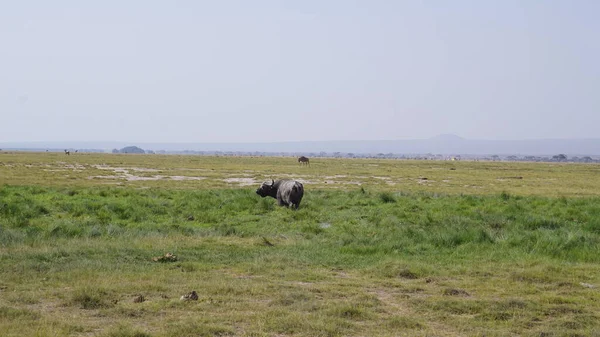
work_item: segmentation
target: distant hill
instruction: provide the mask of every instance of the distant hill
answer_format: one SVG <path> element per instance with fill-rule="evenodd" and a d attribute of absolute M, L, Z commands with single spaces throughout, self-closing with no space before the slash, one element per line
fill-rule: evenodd
<path fill-rule="evenodd" d="M 262 143 L 173 143 L 97 142 L 48 142 L 0 143 L 0 148 L 5 149 L 41 150 L 50 149 L 98 149 L 109 152 L 113 149 L 132 145 L 132 143 L 147 150 L 184 151 L 182 150 L 199 151 L 293 152 L 317 152 L 374 153 L 417 154 L 473 155 L 525 155 L 548 156 L 560 154 L 583 156 L 582 155 L 596 156 L 600 155 L 600 139 L 550 139 L 528 140 L 473 140 L 465 139 L 455 135 L 446 134 L 426 139 L 404 140 L 335 141 L 282 142 Z"/>
<path fill-rule="evenodd" d="M 459 136 L 452 134 L 440 134 L 442 135 L 435 136 L 431 138 L 430 139 L 430 140 L 439 141 L 461 141 L 465 140 L 465 139 Z"/>

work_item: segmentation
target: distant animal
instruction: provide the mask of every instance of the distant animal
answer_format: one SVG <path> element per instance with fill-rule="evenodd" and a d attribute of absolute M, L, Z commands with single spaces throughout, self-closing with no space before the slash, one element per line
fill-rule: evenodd
<path fill-rule="evenodd" d="M 273 181 L 263 183 L 255 192 L 263 198 L 269 196 L 275 198 L 280 206 L 287 206 L 294 209 L 298 209 L 300 203 L 303 197 L 304 191 L 303 184 L 297 181 L 291 180 L 280 180 L 276 181 L 272 180 Z"/>
<path fill-rule="evenodd" d="M 180 300 L 198 300 L 198 293 L 197 295 L 196 291 L 193 291 L 180 297 Z"/>
<path fill-rule="evenodd" d="M 65 149 L 64 151 L 66 155 L 70 155 L 70 151 L 69 151 Z"/>
<path fill-rule="evenodd" d="M 310 166 L 309 160 L 310 159 L 304 156 L 302 156 L 298 158 L 298 163 L 302 165 L 303 164 Z"/>

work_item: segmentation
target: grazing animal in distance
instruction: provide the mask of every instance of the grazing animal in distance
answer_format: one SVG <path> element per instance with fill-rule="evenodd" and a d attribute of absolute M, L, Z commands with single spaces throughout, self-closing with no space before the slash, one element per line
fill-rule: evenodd
<path fill-rule="evenodd" d="M 66 155 L 70 155 L 70 151 L 69 151 L 65 149 L 64 151 Z"/>
<path fill-rule="evenodd" d="M 304 156 L 302 156 L 298 158 L 298 162 L 300 165 L 304 164 L 310 166 L 309 160 L 310 159 Z"/>
<path fill-rule="evenodd" d="M 297 181 L 291 180 L 280 180 L 276 181 L 272 180 L 273 181 L 263 183 L 255 192 L 263 198 L 269 196 L 275 198 L 280 206 L 287 206 L 294 209 L 298 209 L 300 203 L 303 197 L 304 191 L 303 184 Z"/>

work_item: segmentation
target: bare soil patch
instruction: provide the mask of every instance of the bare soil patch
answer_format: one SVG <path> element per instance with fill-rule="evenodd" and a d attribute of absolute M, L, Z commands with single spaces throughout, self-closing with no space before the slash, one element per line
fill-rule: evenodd
<path fill-rule="evenodd" d="M 241 177 L 231 177 L 233 178 L 229 178 L 223 179 L 224 182 L 232 184 L 233 183 L 237 183 L 239 187 L 240 186 L 247 186 L 254 185 L 258 183 L 258 181 L 253 178 Z"/>

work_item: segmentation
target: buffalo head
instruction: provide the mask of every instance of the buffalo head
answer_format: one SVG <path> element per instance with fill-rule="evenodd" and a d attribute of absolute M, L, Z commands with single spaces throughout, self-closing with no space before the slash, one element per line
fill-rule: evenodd
<path fill-rule="evenodd" d="M 274 191 L 276 194 L 276 189 L 274 185 L 275 183 L 273 179 L 269 184 L 269 182 L 265 182 L 256 190 L 256 194 L 260 195 L 261 197 L 272 196 L 274 195 Z"/>

